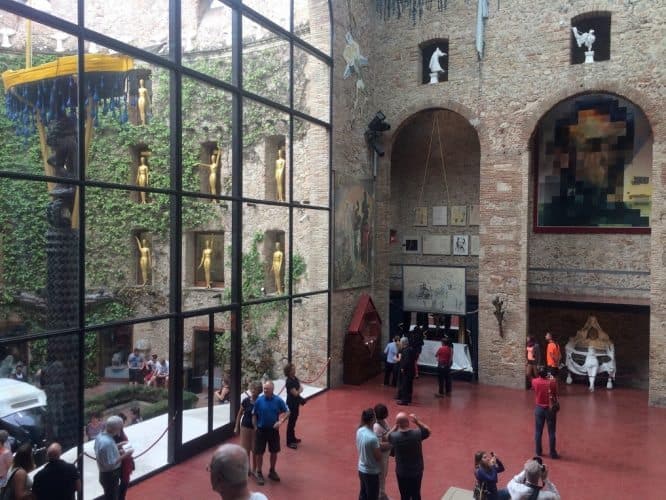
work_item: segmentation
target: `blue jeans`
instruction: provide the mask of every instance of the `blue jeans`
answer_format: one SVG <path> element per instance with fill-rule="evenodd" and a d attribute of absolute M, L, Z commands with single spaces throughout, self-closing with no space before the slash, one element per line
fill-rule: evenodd
<path fill-rule="evenodd" d="M 359 500 L 378 500 L 379 494 L 379 474 L 371 474 L 363 473 L 359 471 L 360 487 Z"/>
<path fill-rule="evenodd" d="M 542 435 L 545 422 L 548 428 L 549 440 L 549 451 L 551 455 L 556 453 L 556 414 L 552 413 L 546 408 L 545 408 L 536 404 L 534 413 L 535 417 L 535 449 L 536 455 L 542 455 Z"/>

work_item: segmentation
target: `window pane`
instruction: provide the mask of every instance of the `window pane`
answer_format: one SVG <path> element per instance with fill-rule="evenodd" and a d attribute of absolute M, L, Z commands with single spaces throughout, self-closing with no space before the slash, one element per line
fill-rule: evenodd
<path fill-rule="evenodd" d="M 243 0 L 244 4 L 285 29 L 289 31 L 290 21 L 290 0 L 273 0 L 269 1 L 263 0 Z"/>
<path fill-rule="evenodd" d="M 85 27 L 133 46 L 160 56 L 169 57 L 169 19 L 168 10 L 169 0 L 134 0 L 131 6 L 124 5 L 121 9 L 119 4 L 114 2 L 85 1 Z M 100 53 L 108 52 L 108 49 L 99 48 Z"/>
<path fill-rule="evenodd" d="M 293 280 L 293 293 L 301 293 L 324 290 L 328 288 L 329 220 L 329 212 L 324 210 L 317 210 L 309 208 L 299 208 L 294 213 L 294 230 L 293 243 L 294 247 L 292 276 Z"/>
<path fill-rule="evenodd" d="M 183 85 L 183 190 L 208 195 L 230 195 L 232 182 L 232 152 L 231 143 L 232 139 L 231 118 L 232 97 L 229 93 L 189 78 L 183 78 Z"/>
<path fill-rule="evenodd" d="M 232 37 L 231 17 L 232 9 L 217 0 L 213 0 L 208 8 L 204 8 L 203 13 L 197 13 L 198 2 L 182 2 L 182 40 L 183 64 L 197 70 L 227 82 L 231 79 L 231 55 Z"/>
<path fill-rule="evenodd" d="M 50 199 L 47 193 L 47 183 L 4 179 L 0 183 L 0 282 L 3 297 L 0 301 L 0 317 L 6 317 L 7 321 L 0 321 L 0 336 L 34 333 L 41 331 L 75 327 L 78 323 L 79 284 L 78 280 L 79 258 L 78 247 L 79 243 L 78 230 L 72 227 L 71 212 L 75 191 L 67 192 L 68 196 L 59 196 L 57 200 Z M 47 211 L 51 212 L 51 218 L 47 217 Z"/>
<path fill-rule="evenodd" d="M 329 175 L 329 132 L 324 128 L 303 120 L 294 119 L 294 129 L 293 158 L 294 162 L 293 199 L 304 204 L 323 206 L 329 206 L 329 192 L 330 188 Z"/>
<path fill-rule="evenodd" d="M 328 0 L 294 0 L 294 33 L 305 41 L 327 54 L 330 54 L 330 21 Z"/>
<path fill-rule="evenodd" d="M 136 192 L 90 187 L 86 192 L 86 291 L 89 305 L 86 311 L 86 323 L 90 325 L 168 312 L 169 282 L 169 219 L 164 215 L 169 213 L 169 195 L 154 193 L 149 194 L 150 203 L 140 204 L 135 201 Z"/>
<path fill-rule="evenodd" d="M 276 110 L 249 100 L 245 100 L 243 106 L 244 131 L 243 136 L 243 194 L 245 198 L 262 199 L 277 201 L 289 201 L 289 172 L 290 166 L 287 162 L 289 145 L 289 116 Z"/>
<path fill-rule="evenodd" d="M 215 392 L 212 402 L 214 406 L 213 411 L 213 429 L 216 429 L 234 421 L 235 415 L 231 415 L 231 405 L 227 393 L 233 384 L 230 376 L 231 370 L 231 338 L 233 334 L 232 329 L 233 325 L 231 321 L 232 315 L 230 312 L 223 312 L 214 314 L 215 327 L 213 340 L 214 358 L 214 388 Z"/>
<path fill-rule="evenodd" d="M 33 34 L 32 67 L 27 69 L 26 55 L 14 52 L 3 52 L 2 76 L 3 80 L 3 100 L 5 104 L 0 111 L 0 132 L 3 138 L 3 154 L 0 158 L 0 170 L 39 175 L 41 174 L 71 179 L 79 178 L 77 139 L 77 93 L 76 84 L 78 80 L 77 57 L 71 57 L 72 51 L 76 49 L 76 37 L 68 37 L 72 44 L 68 51 L 54 52 L 52 36 L 63 37 L 67 35 L 34 22 L 29 22 Z M 25 47 L 25 28 L 27 21 L 21 18 L 15 21 L 23 31 L 7 39 L 12 51 Z M 0 20 L 6 16 L 15 17 L 0 10 Z M 56 183 L 49 183 L 49 190 L 56 188 Z"/>
<path fill-rule="evenodd" d="M 294 299 L 292 303 L 292 358 L 296 364 L 297 376 L 304 387 L 303 397 L 307 397 L 327 386 L 327 362 L 328 358 L 327 345 L 327 335 L 328 301 L 326 293 Z"/>
<path fill-rule="evenodd" d="M 124 430 L 135 456 L 147 452 L 134 462 L 136 468 L 132 473 L 132 481 L 167 464 L 167 451 L 168 435 L 160 436 L 168 427 L 168 400 L 170 387 L 169 324 L 167 320 L 141 323 L 122 327 L 102 328 L 86 333 L 86 382 L 84 416 L 85 420 L 84 452 L 94 457 L 94 438 L 101 428 L 100 422 L 113 415 L 123 414 L 127 417 Z M 85 498 L 95 498 L 102 495 L 97 465 L 91 460 L 85 460 L 83 481 Z M 185 395 L 183 399 L 196 406 L 196 395 Z M 76 457 L 76 449 L 73 456 L 64 459 L 72 463 Z M 128 363 L 135 367 L 130 374 Z M 146 450 L 155 442 L 155 447 Z"/>
<path fill-rule="evenodd" d="M 45 447 L 54 441 L 60 442 L 64 450 L 72 449 L 72 456 L 76 457 L 76 446 L 79 439 L 81 426 L 77 417 L 79 382 L 78 363 L 71 361 L 79 358 L 78 335 L 60 335 L 44 339 L 7 343 L 0 346 L 0 397 L 11 393 L 21 400 L 11 403 L 12 411 L 4 412 L 0 418 L 0 428 L 8 431 L 10 436 L 9 443 L 14 452 L 20 445 L 28 443 L 33 445 L 35 462 L 40 465 L 46 461 Z"/>
<path fill-rule="evenodd" d="M 243 217 L 243 255 L 242 272 L 243 300 L 256 300 L 268 295 L 282 295 L 288 292 L 289 263 L 288 254 L 289 232 L 289 208 L 245 203 Z"/>
<path fill-rule="evenodd" d="M 289 42 L 279 37 L 275 34 L 265 29 L 247 18 L 243 18 L 243 85 L 244 89 L 284 105 L 289 105 L 289 63 L 290 59 Z"/>
<path fill-rule="evenodd" d="M 242 357 L 241 363 L 242 381 L 241 389 L 245 389 L 249 384 L 255 381 L 261 381 L 263 377 L 276 381 L 276 394 L 280 393 L 283 383 L 277 381 L 284 378 L 282 370 L 287 361 L 287 316 L 288 302 L 282 300 L 242 307 L 243 320 Z M 283 392 L 280 397 L 287 398 Z"/>
<path fill-rule="evenodd" d="M 215 201 L 203 198 L 184 197 L 182 212 L 183 229 L 182 248 L 182 275 L 183 279 L 182 288 L 183 293 L 182 306 L 184 310 L 213 307 L 229 303 L 231 299 L 231 264 L 232 234 L 231 230 L 232 212 L 232 203 L 223 200 Z"/>
<path fill-rule="evenodd" d="M 330 72 L 327 64 L 314 56 L 295 46 L 294 51 L 294 109 L 308 114 L 322 121 L 329 122 L 330 108 L 330 94 L 329 90 Z"/>

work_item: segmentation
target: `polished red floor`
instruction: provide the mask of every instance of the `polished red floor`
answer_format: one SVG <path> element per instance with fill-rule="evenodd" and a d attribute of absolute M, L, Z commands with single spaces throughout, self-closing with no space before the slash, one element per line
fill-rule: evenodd
<path fill-rule="evenodd" d="M 666 449 L 666 409 L 648 408 L 646 392 L 619 388 L 608 392 L 604 387 L 590 394 L 584 385 L 563 386 L 558 426 L 558 447 L 563 459 L 555 461 L 547 459 L 551 478 L 565 500 L 596 500 L 666 498 L 666 469 L 662 462 Z M 424 444 L 425 470 L 422 491 L 423 500 L 440 499 L 450 485 L 472 489 L 473 453 L 478 450 L 491 450 L 502 459 L 508 471 L 500 475 L 502 487 L 520 470 L 525 460 L 533 455 L 533 397 L 531 391 L 514 390 L 454 381 L 452 398 L 434 399 L 436 380 L 431 375 L 415 380 L 415 403 L 407 408 L 431 427 L 433 434 Z M 328 391 L 314 398 L 303 408 L 297 427 L 297 434 L 304 440 L 297 451 L 283 447 L 276 467 L 283 481 L 259 487 L 251 482 L 251 489 L 263 491 L 271 500 L 312 499 L 352 499 L 358 497 L 357 457 L 354 436 L 362 409 L 383 401 L 389 408 L 391 420 L 402 407 L 394 405 L 394 389 L 383 387 L 378 378 L 361 386 L 345 386 Z M 159 498 L 197 500 L 214 498 L 205 469 L 213 449 L 130 488 L 128 499 Z M 392 468 L 387 481 L 387 492 L 392 499 L 399 498 Z M 547 433 L 544 431 L 544 449 L 547 450 Z"/>

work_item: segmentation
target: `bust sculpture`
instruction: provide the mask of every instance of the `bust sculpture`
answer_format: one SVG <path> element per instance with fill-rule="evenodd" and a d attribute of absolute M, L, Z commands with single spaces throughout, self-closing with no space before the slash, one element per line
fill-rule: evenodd
<path fill-rule="evenodd" d="M 430 84 L 434 84 L 439 82 L 439 74 L 445 72 L 441 65 L 439 61 L 440 57 L 448 55 L 442 51 L 437 47 L 433 53 L 430 59 L 429 65 L 430 73 Z"/>
<path fill-rule="evenodd" d="M 584 63 L 594 63 L 594 51 L 592 50 L 592 46 L 596 39 L 595 31 L 592 29 L 585 33 L 579 33 L 577 27 L 572 27 L 572 31 L 576 40 L 578 47 L 585 45 L 586 49 L 585 55 L 585 59 Z"/>
<path fill-rule="evenodd" d="M 277 294 L 283 294 L 283 288 L 281 276 L 284 257 L 283 253 L 280 249 L 280 243 L 276 241 L 275 246 L 275 250 L 272 257 L 272 265 L 271 269 L 274 276 L 276 291 Z"/>

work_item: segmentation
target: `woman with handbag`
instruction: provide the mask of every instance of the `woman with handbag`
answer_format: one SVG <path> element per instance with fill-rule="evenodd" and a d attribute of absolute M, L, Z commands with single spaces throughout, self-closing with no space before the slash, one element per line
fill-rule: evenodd
<path fill-rule="evenodd" d="M 504 471 L 505 469 L 501 461 L 495 456 L 493 452 L 478 451 L 475 455 L 475 473 L 476 485 L 474 491 L 474 498 L 478 500 L 508 500 L 510 497 L 506 490 L 498 491 L 497 486 L 498 478 L 498 474 Z"/>

